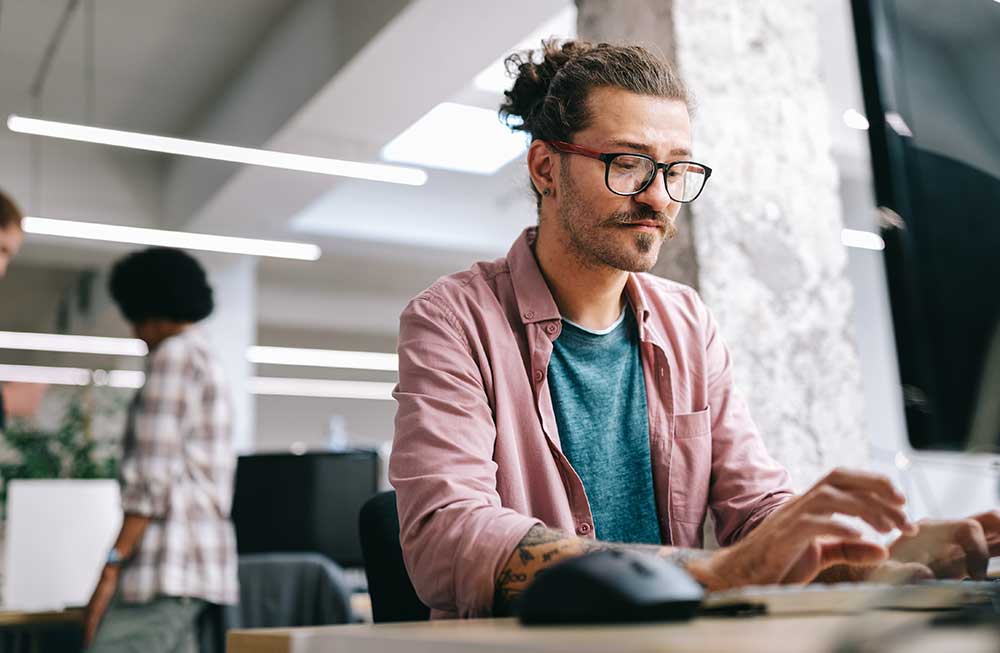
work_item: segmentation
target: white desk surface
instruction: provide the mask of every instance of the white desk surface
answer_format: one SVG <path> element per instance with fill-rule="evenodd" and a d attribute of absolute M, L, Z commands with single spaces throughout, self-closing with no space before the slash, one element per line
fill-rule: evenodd
<path fill-rule="evenodd" d="M 227 653 L 495 653 L 526 652 L 619 653 L 648 652 L 694 653 L 724 651 L 735 653 L 768 651 L 794 653 L 827 652 L 845 636 L 867 632 L 883 632 L 895 628 L 918 627 L 937 613 L 884 611 L 861 616 L 830 615 L 735 618 L 727 617 L 701 618 L 686 623 L 625 626 L 523 627 L 512 619 L 428 622 L 373 625 L 368 624 L 288 629 L 235 630 L 228 634 Z M 920 652 L 997 651 L 1000 647 L 1000 634 L 988 629 L 965 627 L 915 631 L 911 636 L 892 640 L 868 650 Z"/>

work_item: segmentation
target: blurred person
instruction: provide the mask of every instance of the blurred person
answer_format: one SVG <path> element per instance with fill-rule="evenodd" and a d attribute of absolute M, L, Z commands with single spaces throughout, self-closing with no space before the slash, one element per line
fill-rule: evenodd
<path fill-rule="evenodd" d="M 911 524 L 903 510 L 905 499 L 885 476 L 860 471 L 836 469 L 800 496 L 790 490 L 788 473 L 768 452 L 733 379 L 731 359 L 712 314 L 692 288 L 650 274 L 664 240 L 673 237 L 680 205 L 698 199 L 712 172 L 693 152 L 689 93 L 671 66 L 639 46 L 546 42 L 541 52 L 516 54 L 506 62 L 515 79 L 500 112 L 509 124 L 531 136 L 526 163 L 537 204 L 538 224 L 525 230 L 504 257 L 440 279 L 409 303 L 400 317 L 398 404 L 389 478 L 397 493 L 404 560 L 417 593 L 435 617 L 504 615 L 539 571 L 569 557 L 606 548 L 635 548 L 683 565 L 709 591 L 745 585 L 883 577 L 984 576 L 989 556 L 1000 552 L 1000 515 L 989 513 L 965 520 Z M 858 517 L 882 533 L 902 532 L 889 548 L 864 539 L 859 530 L 833 517 L 837 513 Z M 702 551 L 703 524 L 711 510 L 720 550 Z"/>
<path fill-rule="evenodd" d="M 144 384 L 130 406 L 121 465 L 123 524 L 85 612 L 84 641 L 93 652 L 132 651 L 197 651 L 196 620 L 208 604 L 235 604 L 238 600 L 236 542 L 230 514 L 236 461 L 229 390 L 221 368 L 196 324 L 213 312 L 213 294 L 202 266 L 190 255 L 175 249 L 153 248 L 129 255 L 114 264 L 109 285 L 111 295 L 137 337 L 148 345 Z"/>
<path fill-rule="evenodd" d="M 0 278 L 4 278 L 12 260 L 20 251 L 25 237 L 22 227 L 23 213 L 10 197 L 0 190 Z M 0 384 L 0 432 L 5 428 L 7 417 L 30 417 L 36 412 L 47 387 L 43 384 L 15 383 Z"/>

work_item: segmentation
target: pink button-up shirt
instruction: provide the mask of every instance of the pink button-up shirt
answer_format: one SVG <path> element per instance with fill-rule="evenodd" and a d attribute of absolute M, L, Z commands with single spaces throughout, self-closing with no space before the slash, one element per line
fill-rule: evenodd
<path fill-rule="evenodd" d="M 562 452 L 546 373 L 562 319 L 532 252 L 536 230 L 529 227 L 513 245 L 506 258 L 474 265 L 470 270 L 442 278 L 408 304 L 400 318 L 398 408 L 389 474 L 397 493 L 403 556 L 415 590 L 436 616 L 486 617 L 491 612 L 496 578 L 519 541 L 535 523 L 593 538 L 593 519 L 582 482 Z M 711 315 L 692 288 L 647 274 L 630 274 L 625 290 L 637 320 L 646 387 L 654 488 L 663 544 L 700 548 L 707 509 L 714 513 L 718 541 L 725 546 L 741 538 L 790 497 L 787 472 L 767 452 L 744 402 L 732 384 L 730 357 Z"/>

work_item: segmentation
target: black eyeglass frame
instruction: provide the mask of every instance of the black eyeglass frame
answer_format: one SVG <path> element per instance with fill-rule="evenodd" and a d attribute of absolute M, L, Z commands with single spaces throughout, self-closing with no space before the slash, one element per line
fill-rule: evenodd
<path fill-rule="evenodd" d="M 549 141 L 544 142 L 557 151 L 566 154 L 577 154 L 602 161 L 605 165 L 605 184 L 607 189 L 614 194 L 627 197 L 637 195 L 647 190 L 662 169 L 665 189 L 669 197 L 677 203 L 690 203 L 696 200 L 701 195 L 712 173 L 711 168 L 699 162 L 688 160 L 681 160 L 668 163 L 658 162 L 652 157 L 646 154 L 630 152 L 604 153 L 578 145 L 562 141 Z M 611 161 L 620 156 L 630 156 L 643 158 L 649 161 L 654 165 L 653 172 L 645 183 L 636 191 L 629 193 L 618 192 L 611 188 L 609 181 Z M 673 197 L 666 181 L 666 175 L 673 166 L 686 163 L 696 165 L 705 170 L 705 178 L 697 194 L 689 200 L 681 200 Z"/>

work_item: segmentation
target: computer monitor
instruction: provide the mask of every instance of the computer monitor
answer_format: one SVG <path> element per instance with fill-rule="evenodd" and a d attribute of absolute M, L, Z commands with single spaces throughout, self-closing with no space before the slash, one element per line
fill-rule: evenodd
<path fill-rule="evenodd" d="M 236 474 L 232 517 L 236 531 L 238 553 L 297 552 L 319 552 L 344 567 L 363 567 L 359 531 L 359 514 L 363 503 L 378 491 L 379 460 L 376 451 L 362 450 L 299 454 L 283 453 L 246 455 L 239 458 Z"/>
<path fill-rule="evenodd" d="M 122 519 L 119 486 L 115 480 L 21 479 L 8 482 L 6 536 L 3 565 L 2 610 L 53 610 L 86 605 L 96 585 L 108 553 L 118 534 Z"/>
<path fill-rule="evenodd" d="M 1000 3 L 978 0 L 852 0 L 877 202 L 881 208 L 884 251 L 908 433 L 912 447 L 920 449 L 996 451 L 1000 434 L 1000 139 Z"/>

